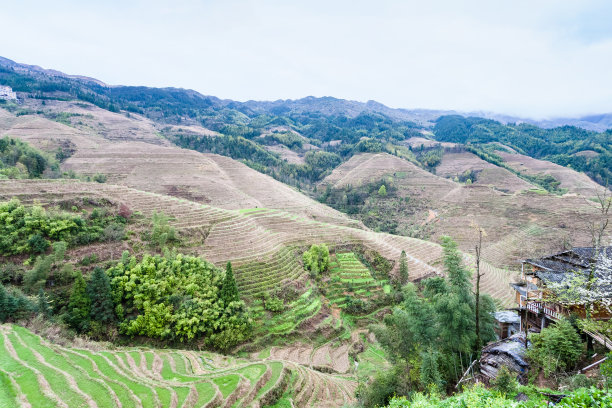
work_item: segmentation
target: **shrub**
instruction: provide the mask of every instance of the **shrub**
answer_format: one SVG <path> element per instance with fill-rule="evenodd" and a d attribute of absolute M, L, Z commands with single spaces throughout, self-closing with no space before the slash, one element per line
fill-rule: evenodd
<path fill-rule="evenodd" d="M 303 254 L 303 259 L 304 267 L 310 272 L 312 277 L 318 277 L 322 273 L 328 270 L 329 264 L 329 250 L 326 244 L 322 244 L 318 245 L 313 244 L 308 251 Z"/>
<path fill-rule="evenodd" d="M 499 392 L 504 395 L 510 395 L 515 393 L 518 387 L 518 382 L 515 377 L 504 364 L 499 370 L 496 378 L 492 381 L 491 385 Z"/>
<path fill-rule="evenodd" d="M 273 312 L 279 312 L 283 310 L 284 308 L 284 304 L 283 300 L 275 296 L 271 297 L 269 293 L 265 292 L 263 296 L 263 301 L 264 309 Z"/>
<path fill-rule="evenodd" d="M 174 228 L 169 225 L 169 217 L 162 213 L 155 212 L 152 217 L 151 230 L 148 234 L 145 234 L 145 240 L 149 241 L 151 245 L 160 248 L 162 248 L 169 244 L 174 243 L 177 239 L 176 232 Z"/>
<path fill-rule="evenodd" d="M 100 183 L 106 183 L 107 179 L 107 175 L 98 173 L 94 175 L 93 180 L 94 181 Z"/>
<path fill-rule="evenodd" d="M 44 253 L 49 248 L 50 244 L 42 235 L 38 234 L 34 234 L 29 237 L 28 242 L 28 246 L 31 252 L 36 253 Z"/>
<path fill-rule="evenodd" d="M 104 228 L 103 232 L 103 236 L 104 240 L 109 242 L 122 240 L 125 236 L 125 231 L 123 225 L 118 223 L 112 223 Z"/>
<path fill-rule="evenodd" d="M 8 202 L 0 203 L 0 255 L 15 255 L 28 253 L 39 254 L 47 251 L 52 242 L 64 241 L 67 247 L 79 244 L 86 244 L 101 240 L 105 226 L 117 220 L 117 217 L 106 214 L 95 209 L 87 220 L 73 214 L 61 212 L 48 212 L 41 207 L 35 206 L 24 207 L 18 200 L 14 199 Z"/>
<path fill-rule="evenodd" d="M 528 350 L 527 355 L 534 366 L 543 370 L 546 377 L 549 377 L 552 373 L 565 371 L 574 367 L 582 353 L 582 343 L 579 335 L 569 321 L 565 320 L 561 320 L 555 324 L 544 329 L 539 333 L 533 334 L 529 337 L 532 343 L 532 347 Z"/>

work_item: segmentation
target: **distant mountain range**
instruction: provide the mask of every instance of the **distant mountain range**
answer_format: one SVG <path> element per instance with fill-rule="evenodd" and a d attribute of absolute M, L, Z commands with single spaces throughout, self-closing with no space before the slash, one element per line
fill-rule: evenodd
<path fill-rule="evenodd" d="M 250 114 L 256 114 L 271 113 L 277 115 L 288 111 L 303 113 L 317 113 L 325 115 L 345 115 L 349 117 L 355 117 L 363 113 L 376 113 L 385 115 L 394 120 L 415 122 L 426 127 L 432 126 L 434 121 L 441 116 L 448 115 L 460 115 L 466 117 L 480 117 L 494 120 L 504 123 L 529 123 L 545 128 L 551 128 L 568 125 L 599 132 L 612 128 L 612 113 L 596 114 L 573 118 L 563 117 L 541 120 L 531 119 L 484 111 L 468 112 L 449 110 L 415 109 L 391 108 L 381 103 L 372 100 L 365 102 L 353 101 L 326 96 L 322 97 L 309 96 L 296 100 L 257 101 L 251 100 L 244 102 L 235 101 L 202 94 L 193 90 L 174 88 L 156 88 L 115 85 L 109 85 L 97 79 L 78 75 L 71 75 L 55 70 L 42 68 L 38 66 L 19 63 L 4 57 L 0 57 L 0 67 L 6 67 L 25 74 L 55 77 L 78 81 L 107 88 L 119 89 L 124 88 L 165 91 L 172 93 L 181 93 L 193 100 L 200 99 L 202 103 L 235 109 Z"/>

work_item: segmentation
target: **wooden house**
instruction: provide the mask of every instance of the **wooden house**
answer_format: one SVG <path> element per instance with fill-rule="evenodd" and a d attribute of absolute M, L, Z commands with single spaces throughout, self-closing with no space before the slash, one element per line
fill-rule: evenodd
<path fill-rule="evenodd" d="M 572 315 L 584 318 L 586 313 L 586 308 L 578 302 L 551 300 L 556 297 L 554 292 L 560 288 L 569 287 L 573 279 L 592 277 L 602 297 L 592 303 L 589 314 L 592 319 L 602 319 L 609 320 L 612 316 L 608 307 L 601 306 L 612 298 L 612 285 L 608 285 L 612 274 L 611 262 L 604 261 L 612 259 L 612 247 L 602 247 L 598 249 L 591 247 L 579 247 L 535 259 L 527 259 L 522 261 L 520 282 L 511 284 L 515 291 L 517 307 L 521 315 L 521 331 L 538 331 L 560 319 Z"/>

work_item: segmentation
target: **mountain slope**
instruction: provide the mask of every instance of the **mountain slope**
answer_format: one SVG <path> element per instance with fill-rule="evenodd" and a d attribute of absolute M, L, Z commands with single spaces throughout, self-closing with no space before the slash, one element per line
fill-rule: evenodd
<path fill-rule="evenodd" d="M 514 195 L 498 191 L 504 188 L 503 179 L 496 180 L 499 184 L 492 189 L 487 183 L 467 185 L 455 182 L 430 173 L 405 160 L 383 153 L 365 153 L 353 157 L 337 168 L 320 183 L 320 191 L 327 184 L 336 189 L 346 186 L 360 186 L 374 181 L 394 187 L 386 197 L 371 196 L 365 203 L 372 203 L 373 208 L 388 209 L 385 214 L 408 229 L 417 227 L 430 231 L 431 239 L 435 240 L 442 235 L 449 235 L 458 241 L 460 248 L 467 252 L 472 252 L 476 237 L 473 225 L 478 225 L 486 231 L 484 258 L 496 265 L 516 269 L 518 260 L 535 253 L 544 253 L 560 249 L 565 245 L 586 245 L 590 244 L 589 221 L 597 216 L 597 209 L 581 196 L 570 195 L 562 196 L 523 191 L 518 182 L 512 183 L 516 176 L 505 170 L 508 186 L 517 185 Z M 443 169 L 464 167 L 465 161 L 463 156 L 451 155 Z M 408 209 L 416 208 L 415 216 L 410 212 L 393 212 L 396 207 L 408 200 Z M 458 158 L 458 164 L 449 163 Z M 484 165 L 475 159 L 476 164 Z"/>

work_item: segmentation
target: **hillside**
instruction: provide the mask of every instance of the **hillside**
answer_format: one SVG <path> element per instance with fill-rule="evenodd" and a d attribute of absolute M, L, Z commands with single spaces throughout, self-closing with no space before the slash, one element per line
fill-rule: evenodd
<path fill-rule="evenodd" d="M 58 102 L 32 107 L 31 114 L 15 115 L 0 108 L 0 136 L 16 137 L 48 152 L 55 152 L 59 148 L 69 151 L 69 156 L 61 165 L 62 169 L 85 175 L 106 174 L 110 182 L 149 191 L 181 197 L 229 209 L 250 208 L 258 207 L 283 209 L 321 219 L 333 219 L 342 224 L 351 223 L 346 216 L 308 198 L 291 188 L 229 158 L 211 154 L 204 154 L 176 147 L 160 136 L 154 124 L 149 120 L 133 114 L 129 117 L 104 110 L 90 104 Z M 70 112 L 65 124 L 46 118 L 60 115 L 64 112 Z"/>
<path fill-rule="evenodd" d="M 411 280 L 441 273 L 437 265 L 441 256 L 441 247 L 433 243 L 412 238 L 372 232 L 367 230 L 315 221 L 286 211 L 263 208 L 228 210 L 173 197 L 145 192 L 115 185 L 69 181 L 0 181 L 0 199 L 7 200 L 15 197 L 26 203 L 35 201 L 44 205 L 51 206 L 63 200 L 86 197 L 103 198 L 115 203 L 125 203 L 133 210 L 149 215 L 156 211 L 160 211 L 173 218 L 172 225 L 195 240 L 188 248 L 189 252 L 199 255 L 220 266 L 231 260 L 235 268 L 236 278 L 242 294 L 247 297 L 252 297 L 265 291 L 288 285 L 304 288 L 307 277 L 293 250 L 320 243 L 341 248 L 353 245 L 361 245 L 376 251 L 389 260 L 396 261 L 403 249 L 407 252 Z M 511 298 L 509 283 L 513 275 L 489 266 L 491 272 L 483 285 L 492 296 L 506 302 Z"/>
<path fill-rule="evenodd" d="M 446 178 L 473 177 L 472 184 L 477 185 L 491 186 L 497 190 L 512 193 L 536 188 L 538 187 L 520 178 L 516 175 L 506 169 L 500 167 L 488 162 L 469 152 L 453 153 L 444 153 L 441 163 L 436 168 L 436 174 Z"/>
<path fill-rule="evenodd" d="M 560 188 L 564 188 L 571 193 L 579 194 L 585 197 L 594 197 L 605 189 L 590 178 L 585 174 L 578 172 L 570 168 L 558 165 L 549 161 L 536 159 L 522 154 L 499 151 L 497 153 L 509 166 L 517 171 L 530 175 L 547 174 L 553 176 L 556 180 L 560 182 Z"/>
<path fill-rule="evenodd" d="M 477 170 L 482 168 L 474 184 L 459 183 L 430 173 L 405 160 L 384 153 L 378 154 L 367 153 L 354 156 L 337 168 L 321 182 L 321 191 L 326 184 L 336 189 L 348 186 L 356 187 L 371 183 L 385 184 L 393 187 L 393 193 L 384 198 L 374 196 L 365 199 L 377 203 L 375 207 L 387 209 L 386 215 L 408 231 L 428 231 L 432 241 L 443 235 L 455 237 L 463 251 L 472 252 L 475 238 L 473 225 L 480 225 L 487 233 L 483 253 L 486 260 L 498 266 L 515 269 L 516 262 L 528 254 L 543 253 L 560 248 L 570 242 L 574 245 L 588 245 L 590 238 L 588 230 L 588 219 L 597 215 L 596 209 L 581 196 L 543 194 L 528 191 L 534 187 L 506 170 L 492 165 L 469 153 L 446 153 L 436 171 L 447 176 L 454 176 L 466 170 Z M 406 197 L 417 212 L 397 211 L 400 204 Z M 493 183 L 479 177 L 489 169 L 498 174 Z M 582 191 L 589 191 L 589 183 Z M 509 189 L 512 193 L 500 191 Z"/>

